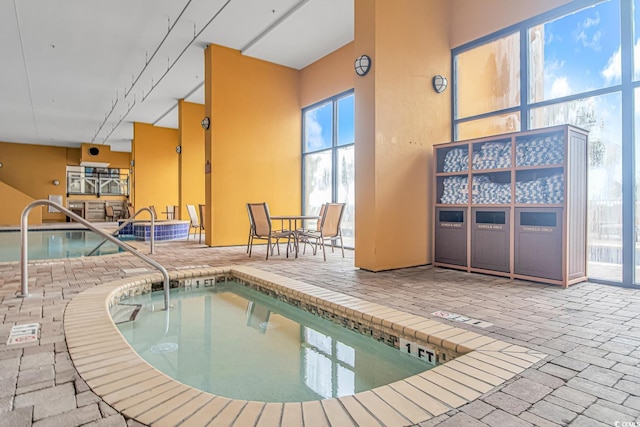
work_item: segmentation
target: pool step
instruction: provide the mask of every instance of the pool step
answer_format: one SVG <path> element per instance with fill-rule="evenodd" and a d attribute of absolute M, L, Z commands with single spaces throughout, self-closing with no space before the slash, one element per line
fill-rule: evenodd
<path fill-rule="evenodd" d="M 114 307 L 111 312 L 112 318 L 115 324 L 119 324 L 129 322 L 135 320 L 142 306 L 141 304 L 123 304 L 121 303 Z"/>

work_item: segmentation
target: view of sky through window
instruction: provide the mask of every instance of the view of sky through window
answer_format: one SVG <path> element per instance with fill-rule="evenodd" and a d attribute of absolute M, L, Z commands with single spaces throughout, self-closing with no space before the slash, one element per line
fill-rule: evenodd
<path fill-rule="evenodd" d="M 544 25 L 544 100 L 556 98 L 621 84 L 621 59 L 620 10 L 618 1 L 607 1 L 546 23 Z"/>

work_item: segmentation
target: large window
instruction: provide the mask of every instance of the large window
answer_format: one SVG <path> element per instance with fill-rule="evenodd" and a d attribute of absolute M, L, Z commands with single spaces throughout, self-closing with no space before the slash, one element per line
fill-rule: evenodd
<path fill-rule="evenodd" d="M 312 215 L 318 214 L 322 204 L 330 202 L 346 203 L 342 221 L 343 238 L 345 246 L 354 247 L 355 226 L 354 163 L 354 91 L 349 91 L 303 109 L 303 141 L 302 148 L 303 190 L 303 214 Z"/>
<path fill-rule="evenodd" d="M 589 130 L 588 165 L 588 274 L 590 279 L 629 285 L 639 282 L 640 261 L 636 261 L 636 239 L 640 218 L 635 201 L 640 198 L 640 173 L 636 165 L 640 164 L 634 154 L 634 147 L 640 147 L 640 140 L 633 144 L 634 127 L 640 123 L 634 112 L 634 102 L 640 105 L 636 92 L 640 93 L 640 61 L 639 38 L 634 33 L 634 27 L 640 28 L 639 8 L 640 0 L 577 0 L 555 10 L 453 50 L 454 84 L 454 136 L 459 140 L 513 131 L 532 129 L 567 123 Z"/>

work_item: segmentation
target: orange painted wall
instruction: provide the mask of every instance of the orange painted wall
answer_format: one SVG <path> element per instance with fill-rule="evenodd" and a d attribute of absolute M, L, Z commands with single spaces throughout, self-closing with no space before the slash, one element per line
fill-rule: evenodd
<path fill-rule="evenodd" d="M 136 210 L 153 204 L 160 219 L 166 219 L 162 213 L 168 205 L 176 205 L 178 201 L 178 155 L 175 149 L 178 144 L 178 131 L 174 129 L 164 128 L 142 123 L 134 123 L 134 138 L 132 142 L 132 158 L 134 162 L 132 182 L 135 190 L 132 196 L 132 202 Z M 148 214 L 141 214 L 141 218 L 146 218 Z"/>
<path fill-rule="evenodd" d="M 355 80 L 356 103 L 356 266 L 375 271 L 426 264 L 431 262 L 432 216 L 431 201 L 432 145 L 450 140 L 450 124 L 451 104 L 449 94 L 436 94 L 431 87 L 431 78 L 436 74 L 442 74 L 450 78 L 450 56 L 448 36 L 448 1 L 444 0 L 425 2 L 421 0 L 406 0 L 399 2 L 356 0 L 355 49 L 357 53 L 371 55 L 373 66 L 368 75 Z"/>
<path fill-rule="evenodd" d="M 206 144 L 205 155 L 211 166 L 211 172 L 206 175 L 206 243 L 213 246 L 246 244 L 248 231 L 247 202 L 268 202 L 272 214 L 298 214 L 301 208 L 301 114 L 299 102 L 299 71 L 241 55 L 239 51 L 211 44 L 205 51 L 205 113 L 211 120 L 211 126 L 205 137 Z"/>
<path fill-rule="evenodd" d="M 300 104 L 302 108 L 310 105 L 353 88 L 355 75 L 353 65 L 355 58 L 353 41 L 328 55 L 300 70 Z"/>
<path fill-rule="evenodd" d="M 450 0 L 450 15 L 446 18 L 450 23 L 449 35 L 451 48 L 454 48 L 494 32 L 570 2 L 572 0 L 547 0 L 525 1 L 503 0 Z"/>
<path fill-rule="evenodd" d="M 3 203 L 3 209 L 0 209 L 0 226 L 16 226 L 20 225 L 22 212 L 27 205 L 35 200 L 35 199 L 0 181 L 0 199 Z M 28 221 L 28 225 L 38 225 L 42 224 L 42 214 L 45 208 L 33 208 L 29 214 Z"/>
<path fill-rule="evenodd" d="M 178 103 L 179 115 L 179 144 L 182 150 L 178 157 L 179 161 L 178 169 L 179 173 L 178 205 L 180 206 L 181 214 L 180 218 L 189 219 L 186 204 L 198 205 L 205 202 L 205 175 L 204 171 L 205 159 L 205 132 L 201 125 L 201 121 L 205 116 L 204 105 L 187 102 L 181 99 Z"/>
<path fill-rule="evenodd" d="M 56 147 L 39 145 L 8 143 L 0 143 L 0 162 L 4 163 L 0 171 L 0 181 L 15 189 L 18 193 L 5 189 L 14 195 L 22 193 L 33 200 L 40 199 L 48 199 L 49 195 L 61 195 L 63 199 L 63 205 L 67 206 L 66 189 L 66 165 L 75 166 L 80 164 L 81 149 L 77 148 Z M 7 204 L 3 208 L 2 224 L 7 225 L 18 225 L 20 221 L 20 215 L 26 204 L 22 197 L 2 197 L 0 200 L 6 200 Z M 47 213 L 47 207 L 35 209 L 30 215 L 30 223 L 53 222 L 64 222 L 67 218 L 61 213 Z M 110 163 L 110 167 L 119 168 L 129 168 L 130 153 L 120 152 L 109 152 L 107 158 Z M 70 196 L 70 199 L 79 199 L 86 200 L 95 199 L 95 196 Z M 54 179 L 60 180 L 60 185 L 56 186 L 52 183 Z M 118 197 L 104 197 L 109 200 L 122 199 Z M 42 209 L 42 213 L 36 215 L 34 211 Z M 39 222 L 31 217 L 42 218 Z"/>
<path fill-rule="evenodd" d="M 84 155 L 84 160 L 93 161 L 105 162 L 109 164 L 108 168 L 119 168 L 128 170 L 130 166 L 131 153 L 127 152 L 121 152 L 111 151 L 108 146 L 88 144 L 83 144 L 81 149 L 68 148 L 67 165 L 79 165 L 83 154 L 81 150 L 90 148 L 91 147 L 98 147 L 101 151 L 99 155 L 94 158 L 88 158 L 88 156 Z"/>
<path fill-rule="evenodd" d="M 64 184 L 66 180 L 67 148 L 26 144 L 0 143 L 0 162 L 4 163 L 0 171 L 0 180 L 6 184 L 34 199 L 48 199 L 49 195 L 63 195 L 63 204 L 66 203 L 66 192 Z M 16 200 L 8 199 L 3 209 L 13 211 L 12 217 L 15 225 L 20 224 L 20 215 L 25 206 L 22 200 Z M 42 222 L 48 222 L 65 221 L 65 216 L 59 213 L 48 213 L 46 208 L 35 208 L 42 209 Z M 61 184 L 55 187 L 52 183 L 54 179 L 59 180 Z"/>

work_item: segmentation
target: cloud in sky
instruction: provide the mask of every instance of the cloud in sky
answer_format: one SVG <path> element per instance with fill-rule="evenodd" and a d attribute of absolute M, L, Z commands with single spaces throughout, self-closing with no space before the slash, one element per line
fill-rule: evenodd
<path fill-rule="evenodd" d="M 621 48 L 619 47 L 609 58 L 606 66 L 601 72 L 601 74 L 607 84 L 620 81 L 621 75 Z"/>
<path fill-rule="evenodd" d="M 553 81 L 551 87 L 551 98 L 557 98 L 570 95 L 572 94 L 572 91 L 567 78 L 568 77 L 562 76 L 560 77 L 556 77 Z"/>
<path fill-rule="evenodd" d="M 600 42 L 602 37 L 602 32 L 599 30 L 592 34 L 593 35 L 588 35 L 585 30 L 579 32 L 576 38 L 577 41 L 582 43 L 583 46 L 589 48 L 593 49 L 595 51 L 601 50 L 601 46 Z"/>
<path fill-rule="evenodd" d="M 601 30 L 599 29 L 591 34 L 588 29 L 592 27 L 597 27 L 600 22 L 600 15 L 596 12 L 594 17 L 588 17 L 578 24 L 578 29 L 575 33 L 576 41 L 580 43 L 585 47 L 598 51 L 601 49 L 601 40 L 603 35 Z"/>
<path fill-rule="evenodd" d="M 318 110 L 313 110 L 307 113 L 305 123 L 307 142 L 306 140 L 307 147 L 310 151 L 321 149 L 324 145 L 322 133 L 323 129 L 318 119 Z"/>
<path fill-rule="evenodd" d="M 600 17 L 599 13 L 596 12 L 595 17 L 593 18 L 587 17 L 583 22 L 582 26 L 583 28 L 587 28 L 598 25 L 600 21 Z"/>
<path fill-rule="evenodd" d="M 605 80 L 607 85 L 612 83 L 619 83 L 621 80 L 621 47 L 618 48 L 610 57 L 607 62 L 607 65 L 601 70 L 600 74 Z M 637 39 L 634 45 L 634 58 L 640 58 L 640 39 Z M 635 77 L 640 75 L 640 59 L 635 61 L 634 68 Z"/>

